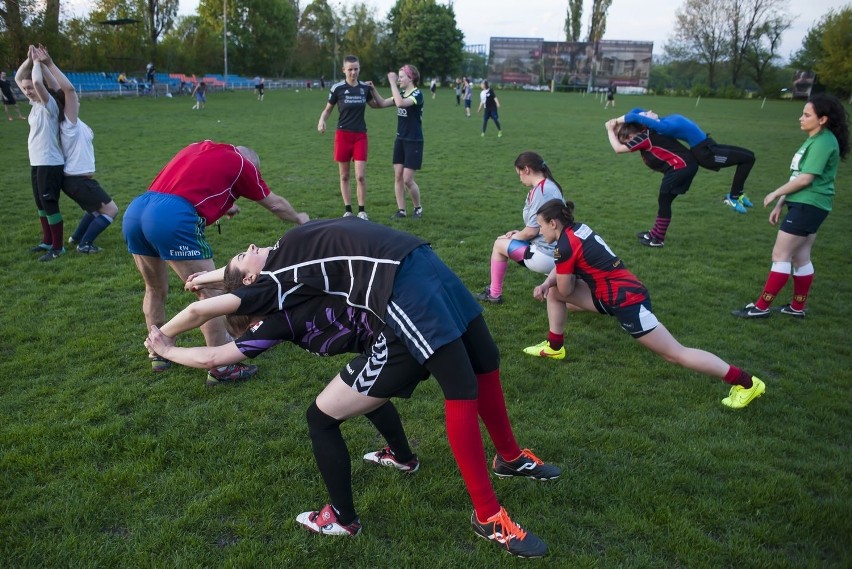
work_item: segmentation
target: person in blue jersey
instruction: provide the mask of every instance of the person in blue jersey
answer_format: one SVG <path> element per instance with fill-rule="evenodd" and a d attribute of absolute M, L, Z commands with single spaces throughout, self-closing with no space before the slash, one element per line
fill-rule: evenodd
<path fill-rule="evenodd" d="M 735 146 L 718 144 L 693 121 L 682 115 L 677 114 L 661 117 L 652 111 L 635 108 L 616 121 L 639 123 L 657 133 L 686 142 L 698 163 L 701 167 L 715 171 L 729 167 L 736 167 L 730 191 L 722 202 L 736 212 L 744 214 L 753 204 L 744 193 L 744 185 L 755 162 L 754 153 L 747 149 Z"/>
<path fill-rule="evenodd" d="M 405 201 L 405 190 L 410 195 L 413 206 L 413 217 L 419 220 L 422 216 L 422 210 L 419 187 L 415 180 L 415 174 L 422 166 L 424 143 L 422 124 L 422 117 L 424 98 L 418 86 L 420 77 L 418 70 L 413 65 L 405 64 L 400 68 L 398 73 L 391 72 L 387 75 L 393 96 L 389 98 L 381 98 L 376 90 L 373 95 L 379 102 L 380 107 L 396 106 L 397 110 L 397 133 L 393 151 L 394 183 L 395 195 L 398 209 L 391 219 L 401 219 L 407 217 Z"/>
<path fill-rule="evenodd" d="M 334 107 L 338 106 L 339 114 L 334 144 L 334 160 L 338 163 L 341 195 L 344 203 L 344 217 L 353 216 L 350 176 L 351 172 L 351 163 L 354 162 L 358 205 L 358 218 L 369 219 L 365 210 L 366 194 L 366 167 L 368 152 L 367 128 L 364 116 L 366 105 L 378 109 L 378 102 L 374 99 L 372 83 L 359 81 L 360 67 L 359 59 L 353 55 L 347 55 L 344 59 L 343 71 L 345 79 L 331 86 L 326 105 L 320 116 L 317 127 L 318 132 L 322 133 L 326 132 L 326 122 Z"/>

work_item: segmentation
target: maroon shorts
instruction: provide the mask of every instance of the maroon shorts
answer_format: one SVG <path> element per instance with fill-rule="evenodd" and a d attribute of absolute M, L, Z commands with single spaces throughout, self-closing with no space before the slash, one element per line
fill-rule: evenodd
<path fill-rule="evenodd" d="M 366 132 L 356 132 L 341 130 L 336 130 L 335 134 L 334 153 L 334 160 L 338 162 L 362 161 L 366 162 L 368 153 L 368 141 Z"/>

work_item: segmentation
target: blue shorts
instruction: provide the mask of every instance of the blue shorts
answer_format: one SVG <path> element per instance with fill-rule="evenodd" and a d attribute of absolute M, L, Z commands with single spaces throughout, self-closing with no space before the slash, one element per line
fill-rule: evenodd
<path fill-rule="evenodd" d="M 393 156 L 393 165 L 402 164 L 404 168 L 415 170 L 419 170 L 422 165 L 424 142 L 422 141 L 402 140 L 398 138 L 394 141 Z"/>
<path fill-rule="evenodd" d="M 128 207 L 123 217 L 123 233 L 130 253 L 175 261 L 209 259 L 213 257 L 212 249 L 207 242 L 205 236 L 205 220 L 199 216 L 190 202 L 178 196 L 149 191 L 134 199 Z"/>
<path fill-rule="evenodd" d="M 396 274 L 393 291 L 388 303 L 385 319 L 399 340 L 403 342 L 418 362 L 422 364 L 432 356 L 436 350 L 462 337 L 469 325 L 483 310 L 456 274 L 449 269 L 426 244 L 415 249 L 404 258 Z"/>
<path fill-rule="evenodd" d="M 821 225 L 828 216 L 829 211 L 807 204 L 792 202 L 786 202 L 788 207 L 788 211 L 784 219 L 780 225 L 779 230 L 786 233 L 804 237 L 816 233 Z"/>
<path fill-rule="evenodd" d="M 600 313 L 616 317 L 623 329 L 635 338 L 641 337 L 655 329 L 659 323 L 652 311 L 651 299 L 648 299 L 642 302 L 626 306 L 618 307 L 605 307 L 597 298 L 593 299 L 596 308 Z"/>

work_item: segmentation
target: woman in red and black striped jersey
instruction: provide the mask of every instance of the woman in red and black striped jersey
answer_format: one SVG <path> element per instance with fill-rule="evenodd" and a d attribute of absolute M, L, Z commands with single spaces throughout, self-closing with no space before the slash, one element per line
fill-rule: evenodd
<path fill-rule="evenodd" d="M 760 379 L 734 366 L 728 364 L 712 353 L 681 345 L 657 319 L 652 310 L 650 295 L 644 285 L 625 265 L 598 234 L 586 225 L 575 221 L 573 215 L 574 203 L 551 200 L 542 206 L 537 213 L 542 235 L 550 242 L 556 242 L 554 269 L 541 285 L 534 289 L 534 297 L 542 302 L 546 300 L 550 330 L 548 340 L 524 350 L 528 355 L 561 359 L 565 358 L 564 330 L 569 303 L 575 309 L 615 316 L 623 328 L 644 346 L 668 361 L 698 372 L 721 378 L 732 386 L 728 397 L 721 400 L 724 405 L 731 408 L 742 408 L 764 393 L 765 385 Z"/>
<path fill-rule="evenodd" d="M 606 122 L 606 127 L 610 143 L 615 153 L 623 153 L 639 151 L 646 165 L 653 170 L 663 173 L 663 178 L 660 187 L 658 201 L 658 210 L 654 226 L 648 231 L 641 231 L 636 235 L 641 244 L 653 247 L 660 247 L 664 245 L 665 237 L 672 215 L 672 203 L 676 197 L 687 192 L 698 170 L 699 166 L 689 149 L 673 138 L 661 135 L 637 123 L 620 123 L 617 118 Z"/>

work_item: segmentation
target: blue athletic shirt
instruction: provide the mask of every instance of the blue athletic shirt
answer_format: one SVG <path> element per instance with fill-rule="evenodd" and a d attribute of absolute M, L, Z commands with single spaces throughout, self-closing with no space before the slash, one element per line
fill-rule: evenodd
<path fill-rule="evenodd" d="M 685 141 L 691 148 L 701 143 L 707 138 L 707 134 L 695 123 L 682 115 L 675 114 L 655 119 L 639 114 L 646 111 L 640 108 L 635 108 L 625 115 L 624 122 L 638 123 L 643 125 L 659 134 Z"/>

